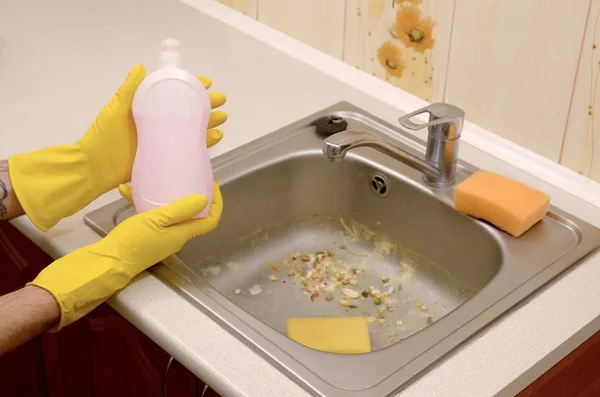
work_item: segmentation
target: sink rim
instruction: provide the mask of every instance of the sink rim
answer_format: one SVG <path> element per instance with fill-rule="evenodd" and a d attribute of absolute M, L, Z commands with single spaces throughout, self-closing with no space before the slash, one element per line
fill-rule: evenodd
<path fill-rule="evenodd" d="M 205 312 L 222 325 L 232 334 L 290 375 L 298 383 L 317 395 L 362 395 L 375 392 L 387 395 L 398 391 L 405 387 L 463 344 L 501 318 L 526 298 L 540 291 L 540 287 L 557 277 L 572 265 L 567 263 L 580 261 L 592 252 L 600 243 L 600 230 L 552 206 L 550 210 L 551 215 L 564 224 L 561 220 L 567 221 L 568 227 L 578 235 L 579 243 L 576 247 L 507 294 L 429 348 L 410 362 L 371 387 L 358 391 L 335 388 L 286 352 L 263 335 L 271 335 L 268 330 L 281 334 L 262 323 L 269 330 L 248 324 L 259 320 L 250 315 L 246 316 L 240 313 L 241 309 L 192 272 L 186 271 L 186 266 L 177 262 L 177 258 L 168 258 L 163 265 L 153 267 L 150 271 L 162 280 L 171 285 L 176 292 L 195 303 Z M 343 113 L 347 118 L 351 113 L 376 124 L 377 131 L 382 131 L 386 138 L 396 140 L 402 146 L 408 146 L 419 155 L 419 146 L 424 150 L 424 142 L 368 114 L 346 102 L 342 102 L 285 127 L 281 130 L 293 130 L 292 134 L 271 133 L 216 158 L 213 162 L 216 176 L 220 169 L 290 137 L 306 126 L 307 122 L 326 114 Z M 457 172 L 468 175 L 478 168 L 460 160 Z M 105 234 L 90 218 L 97 210 L 85 216 L 86 223 L 99 233 Z M 453 347 L 442 354 L 437 353 L 442 342 Z M 418 333 L 426 340 L 434 327 L 429 327 Z M 124 199 L 99 209 L 115 205 L 129 205 Z M 439 324 L 457 312 L 458 308 L 435 323 Z M 492 236 L 498 236 L 498 231 L 485 224 Z M 442 194 L 438 198 L 447 202 L 452 198 Z M 484 314 L 492 318 L 480 325 Z M 403 380 L 401 385 L 394 384 L 401 376 Z M 227 313 L 227 317 L 218 311 L 219 307 Z M 420 369 L 416 371 L 406 371 L 407 367 Z M 221 184 L 230 182 L 226 176 Z M 483 289 L 490 288 L 493 279 Z M 329 353 L 316 352 L 317 356 Z M 293 352 L 299 349 L 287 349 Z M 584 252 L 584 257 L 578 254 Z M 294 342 L 281 335 L 290 342 Z M 388 351 L 391 347 L 381 351 Z"/>

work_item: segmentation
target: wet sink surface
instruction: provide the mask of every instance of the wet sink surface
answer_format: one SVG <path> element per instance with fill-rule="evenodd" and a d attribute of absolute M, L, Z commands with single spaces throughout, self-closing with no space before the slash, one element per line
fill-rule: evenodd
<path fill-rule="evenodd" d="M 369 148 L 358 149 L 340 163 L 330 163 L 321 152 L 322 139 L 311 124 L 320 116 L 334 114 L 346 118 L 349 128 L 361 128 L 384 136 L 417 155 L 422 152 L 422 143 L 344 102 L 257 140 L 214 160 L 215 178 L 221 184 L 226 208 L 218 230 L 188 243 L 178 255 L 151 269 L 153 273 L 222 324 L 225 328 L 274 363 L 313 394 L 332 396 L 385 396 L 395 392 L 481 329 L 600 245 L 600 230 L 553 207 L 546 218 L 517 240 L 485 224 L 457 213 L 452 206 L 451 189 L 435 190 L 422 182 L 420 173 Z M 373 352 L 360 355 L 339 355 L 314 351 L 286 338 L 286 320 L 290 317 L 363 315 L 368 318 Z M 123 199 L 86 215 L 86 222 L 102 235 L 135 212 Z M 459 166 L 458 179 L 463 179 L 476 168 L 464 163 Z"/>

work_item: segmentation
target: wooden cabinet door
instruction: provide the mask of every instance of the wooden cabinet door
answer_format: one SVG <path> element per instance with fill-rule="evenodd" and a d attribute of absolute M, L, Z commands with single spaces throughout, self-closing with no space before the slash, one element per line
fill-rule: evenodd
<path fill-rule="evenodd" d="M 103 304 L 87 316 L 54 334 L 46 333 L 32 340 L 12 353 L 0 358 L 0 394 L 4 397 L 125 397 L 133 396 L 162 397 L 164 377 L 169 355 L 108 305 Z M 0 222 L 0 295 L 19 289 L 36 276 L 41 270 L 52 262 L 51 258 L 7 222 Z M 204 384 L 178 362 L 173 361 L 166 382 L 168 397 L 194 397 L 202 392 Z M 205 397 L 217 395 L 207 393 Z"/>
<path fill-rule="evenodd" d="M 30 341 L 18 349 L 0 358 L 0 395 L 5 396 L 43 396 L 50 395 L 46 375 L 42 339 L 38 337 Z M 43 268 L 53 260 L 48 256 L 7 222 L 0 222 L 0 296 L 21 288 L 24 284 L 32 279 Z"/>
<path fill-rule="evenodd" d="M 517 395 L 517 397 L 596 397 L 600 396 L 600 332 L 598 332 L 590 338 L 550 369 Z"/>

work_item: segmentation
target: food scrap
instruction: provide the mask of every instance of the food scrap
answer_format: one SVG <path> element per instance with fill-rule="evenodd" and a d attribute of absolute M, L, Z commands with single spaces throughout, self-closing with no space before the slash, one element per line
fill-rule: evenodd
<path fill-rule="evenodd" d="M 343 310 L 364 317 L 371 333 L 379 338 L 383 337 L 391 344 L 397 343 L 407 336 L 413 327 L 425 327 L 434 323 L 433 312 L 437 302 L 431 302 L 432 310 L 428 311 L 424 303 L 408 295 L 412 288 L 411 282 L 418 274 L 418 256 L 410 251 L 354 222 L 347 224 L 342 220 L 342 241 L 334 243 L 339 253 L 337 257 L 331 250 L 321 250 L 310 252 L 295 252 L 282 261 L 268 260 L 263 277 L 267 276 L 271 282 L 287 283 L 287 287 L 299 290 L 293 293 L 297 299 L 310 299 L 312 307 L 319 310 Z M 378 260 L 385 260 L 387 266 L 380 272 L 369 272 L 370 267 L 375 268 Z M 256 285 L 249 290 L 253 296 L 261 292 L 260 286 Z M 385 257 L 403 255 L 390 263 Z M 369 243 L 375 249 L 367 250 L 365 243 Z M 416 317 L 414 306 L 421 310 Z M 319 305 L 330 305 L 327 309 Z M 235 290 L 237 296 L 242 291 Z M 354 261 L 351 257 L 359 258 Z"/>
<path fill-rule="evenodd" d="M 279 265 L 278 267 L 275 263 L 274 265 L 270 259 L 268 262 L 268 265 L 272 268 L 274 272 L 278 272 L 279 270 Z"/>
<path fill-rule="evenodd" d="M 357 304 L 352 302 L 351 300 L 343 299 L 339 302 L 341 306 L 346 307 L 353 308 L 357 308 L 358 306 Z"/>
<path fill-rule="evenodd" d="M 241 293 L 241 289 L 237 289 L 234 291 L 235 295 L 240 295 Z"/>
<path fill-rule="evenodd" d="M 360 293 L 354 290 L 347 288 L 343 288 L 342 291 L 343 295 L 347 298 L 352 299 L 356 299 L 360 297 Z"/>
<path fill-rule="evenodd" d="M 260 285 L 253 285 L 249 290 L 250 294 L 254 296 L 262 292 Z"/>
<path fill-rule="evenodd" d="M 301 289 L 312 294 L 313 293 L 331 292 L 343 286 L 356 286 L 358 282 L 357 276 L 362 272 L 350 266 L 342 261 L 335 259 L 333 254 L 329 251 L 319 251 L 313 254 L 294 253 L 281 264 L 288 269 L 288 276 L 295 278 L 299 283 Z M 349 298 L 354 299 L 359 297 L 360 293 L 349 288 L 344 288 L 349 295 L 344 295 Z"/>

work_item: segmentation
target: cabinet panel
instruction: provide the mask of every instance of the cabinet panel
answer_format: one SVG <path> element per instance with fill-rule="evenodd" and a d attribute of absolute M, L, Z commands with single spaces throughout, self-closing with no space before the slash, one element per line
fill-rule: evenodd
<path fill-rule="evenodd" d="M 546 0 L 542 6 L 540 2 L 515 0 L 490 0 L 482 1 L 458 0 L 455 15 L 446 90 L 446 100 L 465 109 L 468 119 L 516 143 L 558 162 L 570 104 L 590 0 L 575 1 Z"/>
<path fill-rule="evenodd" d="M 51 386 L 47 380 L 43 355 L 44 348 L 41 336 L 30 341 L 18 349 L 0 358 L 0 393 L 3 397 L 40 396 L 53 396 Z M 44 267 L 53 260 L 36 247 L 12 226 L 5 222 L 0 222 L 0 296 L 21 288 L 25 283 L 31 279 Z"/>
<path fill-rule="evenodd" d="M 163 381 L 169 355 L 109 306 L 104 303 L 91 313 L 57 333 L 45 333 L 0 359 L 0 396 L 5 397 L 125 397 L 134 396 L 163 397 Z M 20 288 L 35 277 L 42 269 L 52 262 L 51 258 L 7 222 L 0 222 L 0 294 L 5 294 Z M 167 387 L 169 397 L 195 397 L 199 387 L 200 393 L 204 384 L 182 365 L 174 361 L 168 374 Z"/>
<path fill-rule="evenodd" d="M 600 331 L 586 341 L 517 395 L 517 397 L 594 397 L 600 395 Z"/>

